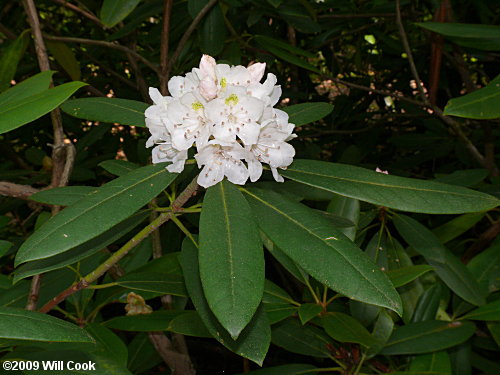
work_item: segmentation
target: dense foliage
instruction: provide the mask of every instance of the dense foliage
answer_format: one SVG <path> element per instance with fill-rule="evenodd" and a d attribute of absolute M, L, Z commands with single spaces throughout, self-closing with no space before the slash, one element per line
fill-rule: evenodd
<path fill-rule="evenodd" d="M 70 361 L 95 363 L 97 370 L 64 372 L 96 374 L 239 374 L 282 375 L 328 373 L 351 374 L 499 374 L 500 318 L 500 214 L 499 140 L 500 98 L 500 4 L 493 0 L 392 1 L 328 0 L 174 0 L 0 0 L 0 362 L 18 365 L 18 373 L 47 373 L 21 361 Z M 183 75 L 199 65 L 203 53 L 214 57 L 219 64 L 242 65 L 265 63 L 283 90 L 276 107 L 287 113 L 297 138 L 285 137 L 295 150 L 294 163 L 282 163 L 279 172 L 286 181 L 279 184 L 266 164 L 260 181 L 237 185 L 225 180 L 205 189 L 196 184 L 199 171 L 191 144 L 187 144 L 183 173 L 168 172 L 165 163 L 152 164 L 145 110 L 153 104 L 149 87 L 157 88 L 167 97 L 170 77 Z M 211 100 L 226 87 L 217 81 Z M 248 143 L 240 136 L 231 140 L 238 147 Z M 260 111 L 254 124 L 263 123 Z"/>

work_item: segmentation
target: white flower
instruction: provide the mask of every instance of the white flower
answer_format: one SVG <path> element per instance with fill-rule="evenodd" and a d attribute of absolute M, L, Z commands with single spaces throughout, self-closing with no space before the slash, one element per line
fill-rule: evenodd
<path fill-rule="evenodd" d="M 248 170 L 242 161 L 249 153 L 238 143 L 230 143 L 226 145 L 212 144 L 205 145 L 195 157 L 199 168 L 204 167 L 200 173 L 197 180 L 198 184 L 206 188 L 221 182 L 225 175 L 229 181 L 235 184 L 244 185 L 249 176 Z"/>
<path fill-rule="evenodd" d="M 264 76 L 265 64 L 256 63 L 248 67 L 219 64 L 211 56 L 203 55 L 199 66 L 184 76 L 172 77 L 168 83 L 171 96 L 162 96 L 157 89 L 151 88 L 150 95 L 154 103 L 146 111 L 146 125 L 152 134 L 147 143 L 147 147 L 155 146 L 152 152 L 153 163 L 170 162 L 167 168 L 170 172 L 182 172 L 190 148 L 195 146 L 198 152 L 195 156 L 199 168 L 203 168 L 198 178 L 198 182 L 201 186 L 208 187 L 217 183 L 225 177 L 232 183 L 243 184 L 249 179 L 256 182 L 262 174 L 263 168 L 262 163 L 268 164 L 276 181 L 283 181 L 277 170 L 286 168 L 292 163 L 295 152 L 294 148 L 287 142 L 295 137 L 293 133 L 294 125 L 288 122 L 288 115 L 283 111 L 273 108 L 281 95 L 281 88 L 277 83 L 277 77 L 269 72 L 264 83 L 260 82 Z"/>
<path fill-rule="evenodd" d="M 242 140 L 245 145 L 250 145 L 255 143 L 258 137 L 261 126 L 258 122 L 260 120 L 264 107 L 262 101 L 247 95 L 244 88 L 236 87 L 232 87 L 228 89 L 224 98 L 218 98 L 214 99 L 207 104 L 206 111 L 207 116 L 213 123 L 213 135 L 216 140 L 223 142 L 234 142 L 237 136 Z"/>

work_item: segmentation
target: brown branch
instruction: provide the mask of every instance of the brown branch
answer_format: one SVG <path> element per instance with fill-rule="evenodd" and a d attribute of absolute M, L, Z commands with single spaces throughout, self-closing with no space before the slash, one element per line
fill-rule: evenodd
<path fill-rule="evenodd" d="M 84 10 L 77 6 L 71 3 L 70 3 L 66 0 L 51 0 L 53 1 L 59 4 L 60 4 L 76 13 L 77 13 L 85 17 L 90 20 L 97 25 L 102 28 L 106 28 L 106 26 L 101 22 L 99 18 L 92 13 L 88 11 Z"/>
<path fill-rule="evenodd" d="M 401 18 L 400 4 L 400 0 L 396 0 L 396 20 L 404 48 L 407 55 L 410 66 L 410 68 L 416 82 L 420 95 L 425 107 L 431 109 L 443 122 L 449 126 L 453 133 L 462 141 L 469 152 L 476 161 L 484 168 L 489 170 L 492 176 L 499 176 L 499 169 L 495 164 L 491 165 L 491 163 L 481 154 L 477 148 L 462 130 L 460 123 L 445 115 L 440 108 L 430 103 L 425 93 L 417 70 L 414 61 Z"/>
<path fill-rule="evenodd" d="M 158 353 L 164 361 L 170 368 L 172 370 L 172 374 L 183 375 L 194 375 L 197 373 L 194 369 L 190 359 L 187 355 L 176 352 L 171 343 L 169 339 L 161 332 L 149 332 L 148 337 Z"/>
<path fill-rule="evenodd" d="M 25 307 L 26 310 L 35 311 L 39 297 L 39 293 L 41 282 L 41 281 L 43 274 L 38 274 L 33 276 L 29 293 L 28 297 L 28 301 Z"/>
<path fill-rule="evenodd" d="M 179 42 L 177 47 L 168 64 L 164 79 L 168 81 L 171 72 L 174 64 L 177 60 L 182 52 L 184 47 L 191 35 L 194 31 L 203 18 L 217 2 L 219 0 L 210 0 L 200 11 L 194 19 L 184 34 Z"/>
<path fill-rule="evenodd" d="M 127 254 L 131 250 L 138 245 L 148 236 L 160 227 L 164 223 L 171 219 L 172 215 L 182 210 L 182 206 L 195 194 L 198 188 L 197 176 L 192 181 L 171 205 L 172 211 L 163 213 L 152 223 L 140 231 L 96 269 L 84 277 L 79 282 L 75 283 L 46 303 L 39 311 L 45 313 L 49 311 L 69 296 L 80 290 L 87 288 L 90 284 L 94 282 L 104 274 Z"/>
<path fill-rule="evenodd" d="M 164 0 L 163 19 L 163 25 L 161 37 L 160 54 L 160 72 L 159 76 L 160 88 L 160 92 L 164 95 L 168 95 L 168 69 L 169 45 L 170 23 L 173 0 Z"/>
<path fill-rule="evenodd" d="M 27 200 L 32 194 L 39 192 L 39 190 L 28 185 L 22 185 L 4 181 L 0 181 L 0 195 L 5 196 L 13 197 Z"/>
<path fill-rule="evenodd" d="M 139 54 L 135 51 L 125 46 L 119 44 L 115 42 L 112 42 L 97 40 L 81 38 L 67 37 L 61 37 L 44 35 L 44 39 L 63 42 L 84 44 L 101 46 L 104 47 L 118 50 L 130 54 L 143 63 L 156 73 L 159 71 L 157 66 Z"/>
<path fill-rule="evenodd" d="M 136 82 L 142 97 L 145 102 L 152 104 L 152 100 L 149 96 L 148 90 L 148 86 L 144 78 L 141 70 L 139 66 L 135 57 L 131 54 L 127 52 L 127 57 L 133 70 L 135 74 Z M 132 44 L 132 50 L 135 49 L 135 41 Z"/>
<path fill-rule="evenodd" d="M 472 246 L 467 249 L 461 258 L 462 262 L 466 264 L 475 256 L 483 250 L 496 238 L 500 235 L 500 219 L 491 225 L 486 231 L 481 234 L 476 242 Z"/>

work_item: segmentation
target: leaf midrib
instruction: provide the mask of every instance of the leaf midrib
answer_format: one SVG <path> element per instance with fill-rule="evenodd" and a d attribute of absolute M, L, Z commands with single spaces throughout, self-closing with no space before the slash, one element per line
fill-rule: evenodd
<path fill-rule="evenodd" d="M 224 218 L 227 236 L 226 235 L 228 255 L 230 276 L 229 281 L 230 279 L 230 288 L 231 306 L 233 310 L 236 306 L 235 285 L 233 254 L 232 239 L 230 228 L 229 219 L 229 215 L 226 201 L 225 196 L 224 184 L 220 182 L 220 191 L 221 195 Z"/>
<path fill-rule="evenodd" d="M 350 178 L 341 177 L 323 174 L 310 172 L 303 170 L 298 169 L 288 168 L 288 171 L 312 175 L 322 177 L 341 180 L 349 182 L 353 182 L 367 185 L 371 185 L 383 187 L 400 189 L 405 190 L 422 191 L 429 192 L 450 194 L 477 199 L 478 197 L 473 195 L 461 193 L 442 190 L 426 189 L 405 186 L 384 184 L 382 183 L 376 183 L 363 180 L 358 180 Z M 313 185 L 306 182 L 302 182 L 308 185 L 317 187 L 318 188 L 329 191 L 327 188 L 321 186 Z M 492 196 L 491 200 L 494 200 Z M 418 181 L 423 181 L 421 180 L 415 180 Z M 288 177 L 293 178 L 294 177 Z"/>
<path fill-rule="evenodd" d="M 272 209 L 273 209 L 282 215 L 290 221 L 298 226 L 303 229 L 314 237 L 318 239 L 332 249 L 344 259 L 355 271 L 373 287 L 381 294 L 385 297 L 387 301 L 393 302 L 392 298 L 388 297 L 385 292 L 381 290 L 368 279 L 349 259 L 345 257 L 345 255 L 340 252 L 332 246 L 329 243 L 305 226 L 274 206 L 263 200 L 257 196 L 245 189 L 244 191 Z"/>
<path fill-rule="evenodd" d="M 94 205 L 91 206 L 79 214 L 75 216 L 71 219 L 67 221 L 61 226 L 55 228 L 44 236 L 39 239 L 35 244 L 31 246 L 31 249 L 35 245 L 41 242 L 51 235 L 56 231 L 66 226 L 76 220 L 80 217 L 96 207 L 110 200 L 111 199 L 123 194 L 140 184 L 160 174 L 165 172 L 165 169 L 162 170 L 150 175 L 143 179 L 139 181 L 118 193 L 119 194 L 112 195 L 105 199 L 100 201 Z M 33 258 L 29 260 L 43 259 L 48 257 L 51 255 L 41 258 Z M 27 262 L 24 259 L 23 262 Z M 106 188 L 105 186 L 102 188 Z"/>
<path fill-rule="evenodd" d="M 100 104 L 104 104 L 110 106 L 116 107 L 123 110 L 123 109 L 128 111 L 137 113 L 141 115 L 144 115 L 144 113 L 134 109 L 129 108 L 131 107 L 126 107 L 119 105 L 115 103 L 111 103 L 108 101 L 104 99 L 99 99 L 95 100 L 95 99 L 91 101 L 94 102 L 96 102 Z M 73 111 L 75 111 L 75 108 L 73 108 Z"/>

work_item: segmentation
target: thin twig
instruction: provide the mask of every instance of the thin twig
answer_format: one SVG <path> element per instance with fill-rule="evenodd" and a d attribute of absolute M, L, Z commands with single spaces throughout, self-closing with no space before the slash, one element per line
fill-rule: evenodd
<path fill-rule="evenodd" d="M 48 302 L 40 309 L 40 312 L 46 313 L 68 297 L 78 291 L 87 287 L 98 279 L 126 255 L 131 250 L 139 244 L 152 233 L 171 218 L 175 213 L 181 211 L 182 207 L 196 191 L 198 189 L 197 178 L 197 176 L 177 198 L 172 204 L 172 211 L 160 214 L 154 221 L 140 231 L 102 264 L 86 276 L 63 291 Z"/>
<path fill-rule="evenodd" d="M 129 53 L 135 57 L 135 58 L 143 63 L 155 72 L 158 73 L 159 69 L 156 65 L 152 63 L 141 55 L 127 47 L 114 42 L 81 38 L 67 37 L 61 37 L 44 35 L 44 39 L 63 42 L 84 44 L 95 45 L 118 50 L 123 51 L 121 52 Z"/>
<path fill-rule="evenodd" d="M 136 82 L 142 97 L 145 102 L 152 104 L 152 101 L 149 96 L 148 91 L 148 86 L 144 78 L 140 67 L 137 63 L 136 57 L 129 53 L 127 53 L 127 57 L 129 61 L 136 78 Z M 131 43 L 131 50 L 135 50 L 135 41 Z"/>
<path fill-rule="evenodd" d="M 177 60 L 182 52 L 189 38 L 203 18 L 217 2 L 219 0 L 210 0 L 200 11 L 194 19 L 180 40 L 176 49 L 170 60 L 168 62 L 168 66 L 166 72 L 164 76 L 167 81 L 168 81 L 171 72 L 174 64 Z"/>
<path fill-rule="evenodd" d="M 36 310 L 37 305 L 39 297 L 39 293 L 41 284 L 41 281 L 43 274 L 38 274 L 33 276 L 31 283 L 27 304 L 26 303 L 25 309 L 28 310 L 32 311 Z"/>
<path fill-rule="evenodd" d="M 443 111 L 438 107 L 431 104 L 426 96 L 417 71 L 405 31 L 401 20 L 400 1 L 396 0 L 396 11 L 397 15 L 396 20 L 404 48 L 407 55 L 411 71 L 414 77 L 421 97 L 425 107 L 431 109 L 443 122 L 449 126 L 453 133 L 462 141 L 469 152 L 476 161 L 483 167 L 489 170 L 492 176 L 499 176 L 499 170 L 497 166 L 486 159 L 462 130 L 461 124 L 448 116 L 444 115 Z"/>
<path fill-rule="evenodd" d="M 173 0 L 164 0 L 163 19 L 163 25 L 161 37 L 160 52 L 160 72 L 159 76 L 160 88 L 160 92 L 164 95 L 168 95 L 168 69 L 169 61 L 168 63 L 169 53 L 169 45 L 170 23 Z"/>
<path fill-rule="evenodd" d="M 39 192 L 39 190 L 28 185 L 22 185 L 9 182 L 5 181 L 0 181 L 0 195 L 5 196 L 13 197 L 27 200 L 32 194 Z"/>
<path fill-rule="evenodd" d="M 400 6 L 400 0 L 396 0 L 396 21 L 405 52 L 406 52 L 412 73 L 416 81 L 417 87 L 420 94 L 422 100 L 426 105 L 430 106 L 430 104 L 423 87 L 417 70 L 414 61 L 405 30 L 402 22 Z"/>
<path fill-rule="evenodd" d="M 102 28 L 106 28 L 106 26 L 92 13 L 88 11 L 84 10 L 77 6 L 71 3 L 70 3 L 66 0 L 51 0 L 53 1 L 59 4 L 60 4 L 76 13 L 77 13 L 85 17 L 90 20 L 97 25 Z"/>

